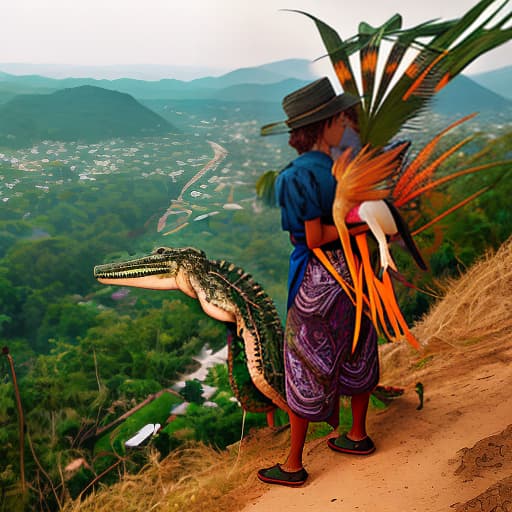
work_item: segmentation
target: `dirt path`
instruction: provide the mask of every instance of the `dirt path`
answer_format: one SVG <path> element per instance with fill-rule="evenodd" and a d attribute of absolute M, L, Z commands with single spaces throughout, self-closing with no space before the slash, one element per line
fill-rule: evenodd
<path fill-rule="evenodd" d="M 383 374 L 385 382 L 407 386 L 407 392 L 384 412 L 371 414 L 368 421 L 370 431 L 378 450 L 371 456 L 362 458 L 330 452 L 323 439 L 308 443 L 305 452 L 305 465 L 310 475 L 308 483 L 299 489 L 265 485 L 255 479 L 253 500 L 242 510 L 246 512 L 275 511 L 363 511 L 382 512 L 499 511 L 512 510 L 512 465 L 512 428 L 497 437 L 490 437 L 502 433 L 512 422 L 512 340 L 505 344 L 491 341 L 461 349 L 439 342 L 436 347 L 430 346 L 427 353 L 419 355 L 399 348 L 384 356 L 384 364 L 394 358 L 408 359 L 409 369 L 401 375 Z M 422 381 L 425 387 L 425 407 L 417 411 L 418 400 L 413 388 L 416 381 Z M 277 460 L 264 460 L 269 466 Z M 277 454 L 282 460 L 284 453 Z M 501 486 L 490 487 L 500 482 Z"/>

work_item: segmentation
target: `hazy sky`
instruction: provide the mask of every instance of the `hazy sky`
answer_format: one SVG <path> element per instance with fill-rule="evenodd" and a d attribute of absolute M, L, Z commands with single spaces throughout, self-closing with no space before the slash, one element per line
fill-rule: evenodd
<path fill-rule="evenodd" d="M 280 9 L 294 9 L 303 10 L 315 15 L 337 29 L 342 37 L 348 37 L 356 32 L 358 24 L 362 19 L 374 25 L 380 24 L 396 12 L 402 13 L 405 27 L 436 18 L 448 19 L 459 16 L 474 4 L 476 0 L 237 0 L 0 0 L 0 63 L 14 62 L 55 64 L 96 65 L 157 64 L 215 68 L 228 70 L 290 58 L 315 59 L 323 54 L 323 46 L 312 21 L 302 15 L 280 11 Z M 512 48 L 509 44 L 481 58 L 468 72 L 477 72 L 512 64 L 510 56 Z"/>

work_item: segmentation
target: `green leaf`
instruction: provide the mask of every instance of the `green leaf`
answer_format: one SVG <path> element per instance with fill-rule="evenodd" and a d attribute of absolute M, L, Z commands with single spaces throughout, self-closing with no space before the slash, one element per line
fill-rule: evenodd
<path fill-rule="evenodd" d="M 256 189 L 257 195 L 267 206 L 276 207 L 277 205 L 275 194 L 275 181 L 278 175 L 278 171 L 268 171 L 261 175 L 256 184 Z"/>

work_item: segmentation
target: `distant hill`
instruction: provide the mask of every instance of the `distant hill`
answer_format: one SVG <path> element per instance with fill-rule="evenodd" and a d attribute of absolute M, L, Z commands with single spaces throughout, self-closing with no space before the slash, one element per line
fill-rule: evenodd
<path fill-rule="evenodd" d="M 472 80 L 498 94 L 508 99 L 512 100 L 512 65 L 499 69 L 470 76 Z"/>
<path fill-rule="evenodd" d="M 280 103 L 285 95 L 286 95 L 310 82 L 293 78 L 289 78 L 276 83 L 266 84 L 243 84 L 235 85 L 218 90 L 213 97 L 218 100 L 229 101 L 244 101 L 271 102 Z"/>
<path fill-rule="evenodd" d="M 512 113 L 512 101 L 507 99 L 480 85 L 471 79 L 463 75 L 459 75 L 443 89 L 438 93 L 433 102 L 433 111 L 445 115 L 468 114 L 474 112 L 493 115 L 497 113 Z"/>
<path fill-rule="evenodd" d="M 125 77 L 129 77 L 144 80 L 158 80 L 163 77 L 170 77 L 181 80 L 189 80 L 212 75 L 217 76 L 229 71 L 229 69 L 214 66 L 210 67 L 198 66 L 165 65 L 151 64 L 137 64 L 125 65 L 121 64 L 113 65 L 90 65 L 68 64 L 43 64 L 21 63 L 0 63 L 0 70 L 14 75 L 40 75 L 55 78 L 78 77 L 86 77 L 111 80 Z"/>
<path fill-rule="evenodd" d="M 9 81 L 3 82 L 1 80 L 1 74 L 0 77 L 0 105 L 7 102 L 16 96 L 23 94 L 45 94 L 49 93 L 54 92 L 55 88 L 40 87 L 36 86 L 32 86 L 29 84 L 19 84 L 8 82 Z"/>
<path fill-rule="evenodd" d="M 260 68 L 242 68 L 218 77 L 209 77 L 196 79 L 189 82 L 187 84 L 189 88 L 207 88 L 220 89 L 236 85 L 249 84 L 270 84 L 278 82 L 288 78 L 287 76 Z"/>
<path fill-rule="evenodd" d="M 130 95 L 141 101 L 164 100 L 184 101 L 189 100 L 212 100 L 228 102 L 268 102 L 280 103 L 284 95 L 316 78 L 310 61 L 303 59 L 289 59 L 257 66 L 238 69 L 218 77 L 206 77 L 188 81 L 183 81 L 170 78 L 156 81 L 148 81 L 125 78 L 113 80 L 97 80 L 90 78 L 53 79 L 36 75 L 18 76 L 0 73 L 0 103 L 11 99 L 16 90 L 26 92 L 46 92 L 67 88 L 73 88 L 86 85 L 122 92 Z M 504 112 L 509 115 L 511 104 L 508 99 L 486 88 L 466 76 L 460 75 L 436 97 L 432 109 L 437 113 L 451 116 L 456 114 L 476 111 L 493 115 L 497 112 Z M 475 79 L 492 81 L 495 87 L 508 87 L 510 80 L 507 73 L 512 73 L 512 67 L 479 75 L 475 75 Z"/>
<path fill-rule="evenodd" d="M 188 84 L 195 87 L 206 88 L 213 87 L 219 89 L 237 85 L 258 84 L 274 84 L 289 79 L 295 79 L 303 82 L 315 80 L 318 76 L 310 69 L 312 65 L 310 61 L 303 59 L 287 59 L 255 67 L 241 68 L 216 78 L 200 78 L 192 81 Z"/>
<path fill-rule="evenodd" d="M 142 105 L 129 95 L 92 86 L 82 86 L 69 89 L 65 89 L 49 94 L 18 95 L 0 108 L 0 144 L 12 147 L 21 147 L 36 141 L 48 139 L 65 141 L 76 140 L 91 142 L 114 137 L 158 135 L 174 130 L 171 124 L 155 113 Z"/>
<path fill-rule="evenodd" d="M 177 99 L 181 100 L 190 99 L 201 99 L 216 98 L 219 90 L 238 85 L 266 85 L 278 83 L 288 79 L 293 78 L 304 81 L 310 81 L 318 77 L 311 71 L 311 62 L 304 59 L 290 59 L 260 66 L 238 69 L 218 77 L 208 77 L 187 81 L 183 81 L 170 78 L 156 81 L 148 81 L 125 78 L 110 80 L 97 80 L 90 78 L 75 78 L 57 79 L 44 77 L 36 75 L 26 75 L 18 76 L 5 73 L 0 74 L 0 104 L 13 96 L 2 97 L 2 87 L 10 91 L 17 88 L 21 90 L 28 90 L 36 92 L 38 88 L 44 89 L 44 92 L 87 85 L 94 86 L 126 93 L 131 95 L 138 99 Z M 220 95 L 229 100 L 229 93 Z M 253 101 L 250 96 L 247 101 Z"/>
<path fill-rule="evenodd" d="M 320 77 L 317 72 L 312 70 L 313 65 L 311 61 L 302 59 L 288 59 L 265 64 L 260 66 L 260 69 L 270 71 L 285 76 L 307 81 L 312 81 Z"/>

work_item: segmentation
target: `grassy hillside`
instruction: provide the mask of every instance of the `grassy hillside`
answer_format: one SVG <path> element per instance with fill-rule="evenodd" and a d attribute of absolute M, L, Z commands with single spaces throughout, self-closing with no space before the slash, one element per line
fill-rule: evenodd
<path fill-rule="evenodd" d="M 59 140 L 66 141 L 77 140 L 91 142 L 113 137 L 155 135 L 172 131 L 172 126 L 165 120 L 139 103 L 130 95 L 91 86 L 82 86 L 77 88 L 65 89 L 49 94 L 18 95 L 0 108 L 0 145 L 11 147 L 21 147 L 42 140 Z"/>

